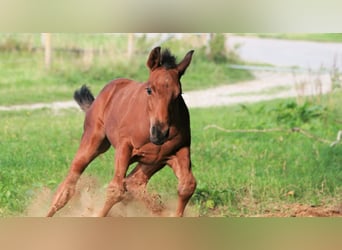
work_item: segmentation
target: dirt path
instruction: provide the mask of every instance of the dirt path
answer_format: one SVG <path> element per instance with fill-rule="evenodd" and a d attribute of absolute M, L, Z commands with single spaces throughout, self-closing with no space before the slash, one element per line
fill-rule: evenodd
<path fill-rule="evenodd" d="M 63 109 L 72 108 L 76 108 L 78 107 L 76 103 L 73 101 L 58 101 L 60 102 L 46 103 L 24 104 L 9 106 L 0 106 L 0 111 L 12 111 L 29 110 L 33 110 L 47 108 L 56 110 Z"/>
<path fill-rule="evenodd" d="M 210 89 L 189 92 L 184 94 L 184 98 L 189 107 L 204 107 L 229 105 L 243 103 L 250 103 L 281 98 L 286 98 L 300 96 L 314 95 L 326 93 L 331 90 L 331 80 L 328 74 L 313 75 L 307 73 L 303 73 L 295 75 L 290 73 L 268 72 L 254 72 L 256 79 L 251 81 L 242 82 L 237 84 L 227 85 Z"/>
<path fill-rule="evenodd" d="M 326 93 L 331 90 L 331 80 L 329 74 L 325 73 L 319 74 L 314 74 L 302 73 L 294 75 L 295 74 L 284 72 L 276 72 L 259 71 L 254 72 L 255 80 L 249 81 L 212 88 L 204 90 L 190 91 L 183 94 L 185 101 L 189 107 L 205 107 L 230 105 L 242 103 L 250 103 L 280 98 L 284 98 L 309 95 L 314 95 Z M 73 100 L 69 101 L 48 103 L 25 104 L 9 106 L 0 106 L 0 111 L 33 110 L 47 108 L 54 110 L 73 108 L 78 108 L 77 104 Z"/>

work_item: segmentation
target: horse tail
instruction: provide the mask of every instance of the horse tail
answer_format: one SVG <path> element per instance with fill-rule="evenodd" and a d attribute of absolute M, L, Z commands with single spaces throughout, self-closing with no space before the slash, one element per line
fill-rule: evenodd
<path fill-rule="evenodd" d="M 85 85 L 82 86 L 82 87 L 74 92 L 74 99 L 78 104 L 83 111 L 85 112 L 88 110 L 95 99 L 89 88 Z"/>

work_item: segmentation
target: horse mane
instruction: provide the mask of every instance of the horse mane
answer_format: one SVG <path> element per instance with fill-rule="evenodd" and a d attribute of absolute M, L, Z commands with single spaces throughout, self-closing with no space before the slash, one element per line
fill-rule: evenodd
<path fill-rule="evenodd" d="M 176 57 L 172 54 L 171 53 L 169 49 L 166 49 L 162 51 L 161 58 L 160 62 L 161 66 L 165 67 L 167 69 L 172 69 L 177 67 L 176 61 Z"/>

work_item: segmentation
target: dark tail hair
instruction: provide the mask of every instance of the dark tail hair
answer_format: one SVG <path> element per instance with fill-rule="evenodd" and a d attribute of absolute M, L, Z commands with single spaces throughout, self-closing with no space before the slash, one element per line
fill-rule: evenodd
<path fill-rule="evenodd" d="M 74 99 L 78 104 L 85 113 L 88 110 L 95 99 L 89 88 L 85 85 L 83 85 L 80 89 L 75 91 L 74 94 Z"/>

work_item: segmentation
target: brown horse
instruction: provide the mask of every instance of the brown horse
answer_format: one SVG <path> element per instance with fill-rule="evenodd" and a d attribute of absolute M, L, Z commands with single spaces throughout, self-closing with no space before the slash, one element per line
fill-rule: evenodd
<path fill-rule="evenodd" d="M 190 126 L 189 113 L 181 94 L 181 77 L 191 62 L 193 51 L 189 51 L 181 62 L 177 64 L 174 56 L 167 50 L 161 51 L 160 47 L 156 47 L 150 53 L 147 63 L 150 73 L 147 82 L 141 83 L 127 79 L 116 79 L 107 84 L 95 99 L 87 87 L 83 86 L 80 90 L 75 91 L 74 99 L 86 113 L 84 124 L 84 130 L 79 148 L 72 162 L 67 176 L 58 188 L 47 216 L 52 216 L 68 202 L 74 194 L 77 181 L 90 162 L 102 153 L 108 150 L 111 144 L 115 149 L 115 170 L 114 177 L 108 186 L 106 201 L 98 216 L 106 216 L 114 204 L 122 200 L 125 193 L 142 194 L 146 193 L 146 185 L 152 176 L 166 165 L 170 166 L 178 179 L 178 201 L 176 216 L 183 216 L 184 210 L 196 187 L 196 181 L 191 171 L 190 148 Z M 137 166 L 126 176 L 129 165 L 138 161 Z"/>

